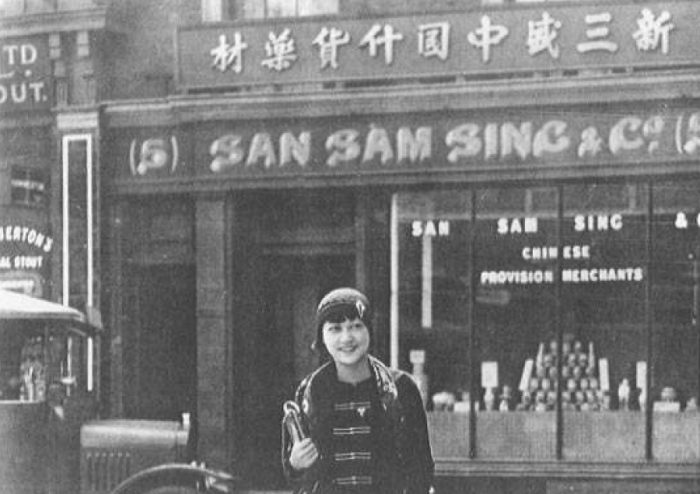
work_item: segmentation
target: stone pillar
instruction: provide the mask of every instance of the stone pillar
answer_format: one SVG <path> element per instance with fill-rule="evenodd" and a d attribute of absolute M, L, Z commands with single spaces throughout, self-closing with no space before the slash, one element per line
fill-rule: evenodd
<path fill-rule="evenodd" d="M 228 291 L 229 281 L 226 259 L 227 222 L 226 203 L 223 198 L 211 199 L 197 199 L 195 223 L 197 298 L 197 418 L 199 430 L 198 456 L 210 466 L 228 469 L 230 433 L 227 421 L 227 408 L 230 404 L 229 357 L 228 349 L 230 340 L 229 330 L 230 298 Z"/>

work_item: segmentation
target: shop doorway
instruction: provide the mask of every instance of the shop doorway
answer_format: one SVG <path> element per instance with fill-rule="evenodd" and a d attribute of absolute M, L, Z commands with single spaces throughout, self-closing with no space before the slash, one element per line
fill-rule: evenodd
<path fill-rule="evenodd" d="M 130 288 L 129 315 L 132 323 L 127 330 L 129 337 L 125 342 L 130 362 L 125 370 L 129 375 L 125 381 L 130 389 L 126 390 L 125 410 L 127 417 L 149 419 L 178 420 L 185 411 L 196 412 L 196 390 L 197 376 L 196 353 L 196 290 L 195 269 L 190 265 L 151 265 L 132 269 L 131 278 L 134 282 Z"/>
<path fill-rule="evenodd" d="M 246 411 L 249 437 L 246 442 L 250 445 L 252 485 L 269 488 L 285 487 L 280 466 L 280 421 L 282 416 L 281 407 L 284 401 L 292 398 L 297 385 L 306 374 L 317 367 L 319 362 L 318 355 L 310 348 L 315 337 L 314 314 L 317 303 L 326 292 L 333 288 L 353 285 L 355 280 L 355 255 L 269 255 L 263 262 L 265 275 L 262 279 L 265 304 L 264 318 L 256 346 L 254 379 L 255 385 L 249 391 L 254 394 L 250 401 L 254 406 Z"/>

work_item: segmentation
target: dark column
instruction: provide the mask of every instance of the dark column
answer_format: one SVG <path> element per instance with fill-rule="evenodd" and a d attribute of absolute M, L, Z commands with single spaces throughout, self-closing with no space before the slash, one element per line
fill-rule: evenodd
<path fill-rule="evenodd" d="M 229 300 L 226 255 L 226 205 L 223 199 L 198 199 L 196 203 L 195 226 L 197 297 L 197 371 L 198 375 L 197 394 L 197 416 L 199 431 L 198 456 L 208 464 L 220 468 L 228 468 L 228 447 L 230 436 L 227 424 L 227 408 L 230 402 L 229 363 Z"/>

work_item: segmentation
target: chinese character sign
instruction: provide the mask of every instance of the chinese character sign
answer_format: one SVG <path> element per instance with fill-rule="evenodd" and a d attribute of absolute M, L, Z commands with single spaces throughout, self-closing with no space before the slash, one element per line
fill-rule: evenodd
<path fill-rule="evenodd" d="M 194 26 L 178 30 L 178 78 L 180 86 L 209 87 L 318 81 L 366 80 L 417 77 L 468 76 L 472 74 L 576 70 L 601 67 L 670 66 L 688 66 L 698 63 L 695 47 L 700 46 L 700 31 L 696 28 L 694 19 L 700 18 L 700 2 L 646 2 L 642 5 L 632 1 L 602 6 L 598 4 L 548 3 L 545 9 L 533 4 L 523 7 L 433 14 L 360 19 L 276 19 L 267 23 Z"/>

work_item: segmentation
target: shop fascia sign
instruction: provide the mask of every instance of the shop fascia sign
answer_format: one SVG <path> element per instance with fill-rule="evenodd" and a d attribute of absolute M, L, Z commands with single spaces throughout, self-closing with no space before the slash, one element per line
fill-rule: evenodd
<path fill-rule="evenodd" d="M 0 113 L 21 110 L 48 109 L 50 105 L 49 96 L 49 83 L 50 71 L 47 40 L 42 37 L 33 37 L 31 38 L 0 38 Z"/>
<path fill-rule="evenodd" d="M 622 163 L 648 163 L 659 167 L 663 161 L 683 160 L 700 155 L 700 111 L 665 110 L 661 113 L 623 113 L 619 112 L 573 115 L 569 110 L 549 119 L 542 119 L 542 113 L 522 115 L 519 119 L 501 117 L 482 121 L 453 117 L 442 119 L 427 116 L 423 121 L 404 125 L 389 117 L 363 122 L 347 120 L 347 127 L 336 120 L 311 119 L 306 127 L 285 128 L 275 123 L 256 131 L 244 123 L 187 133 L 156 133 L 132 139 L 127 151 L 129 167 L 127 173 L 136 178 L 175 175 L 193 175 L 186 162 L 197 162 L 196 176 L 210 175 L 244 177 L 345 174 L 443 170 L 495 170 L 524 169 L 522 165 L 559 168 Z M 180 160 L 178 149 L 195 148 L 195 160 Z M 195 139 L 194 146 L 182 146 L 178 139 Z M 411 116 L 408 120 L 418 120 L 421 116 Z"/>
<path fill-rule="evenodd" d="M 289 18 L 244 23 L 181 27 L 177 33 L 177 73 L 179 86 L 196 88 L 317 81 L 396 78 L 548 70 L 574 70 L 617 66 L 621 67 L 695 64 L 697 59 L 695 47 L 700 44 L 700 31 L 696 27 L 696 19 L 700 17 L 700 4 L 682 0 L 673 2 L 613 4 L 515 6 L 438 14 L 350 19 Z"/>
<path fill-rule="evenodd" d="M 29 226 L 17 224 L 1 224 L 0 229 L 0 271 L 11 270 L 40 270 L 45 268 L 45 256 L 51 252 L 54 244 L 52 237 L 36 228 Z"/>

